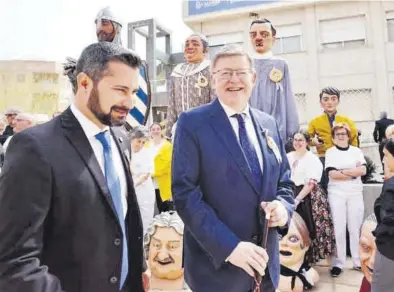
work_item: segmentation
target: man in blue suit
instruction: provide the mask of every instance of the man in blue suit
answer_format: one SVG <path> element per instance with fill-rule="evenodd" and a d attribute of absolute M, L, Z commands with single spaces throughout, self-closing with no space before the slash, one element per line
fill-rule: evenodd
<path fill-rule="evenodd" d="M 172 184 L 174 203 L 179 214 L 185 224 L 184 243 L 184 260 L 186 281 L 193 292 L 243 292 L 254 291 L 256 286 L 254 279 L 256 272 L 264 277 L 259 291 L 274 292 L 280 277 L 278 232 L 285 233 L 294 209 L 293 185 L 290 179 L 290 171 L 283 144 L 280 138 L 276 122 L 273 117 L 249 107 L 248 101 L 256 79 L 251 58 L 238 47 L 231 46 L 225 48 L 214 57 L 211 64 L 212 84 L 218 98 L 210 103 L 183 113 L 179 118 L 174 142 Z M 260 247 L 262 234 L 261 230 L 260 207 L 270 216 L 267 246 L 266 250 Z"/>

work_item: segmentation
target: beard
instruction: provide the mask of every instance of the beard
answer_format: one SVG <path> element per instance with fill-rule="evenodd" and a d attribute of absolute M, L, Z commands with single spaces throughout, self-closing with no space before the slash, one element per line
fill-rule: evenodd
<path fill-rule="evenodd" d="M 125 107 L 113 105 L 110 109 L 109 113 L 106 113 L 102 110 L 99 99 L 99 94 L 96 86 L 94 86 L 90 94 L 88 101 L 87 106 L 89 109 L 100 122 L 104 125 L 112 127 L 115 126 L 120 126 L 124 125 L 126 121 L 126 117 L 119 118 L 115 117 L 113 111 L 116 110 L 124 111 L 129 112 L 129 109 Z"/>
<path fill-rule="evenodd" d="M 111 33 L 107 33 L 102 30 L 101 30 L 97 32 L 97 38 L 99 42 L 113 42 L 114 39 L 116 34 L 116 32 L 114 29 Z"/>

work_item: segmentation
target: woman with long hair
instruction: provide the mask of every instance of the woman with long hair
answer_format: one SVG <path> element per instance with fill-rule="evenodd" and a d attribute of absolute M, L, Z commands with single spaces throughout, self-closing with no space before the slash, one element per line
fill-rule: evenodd
<path fill-rule="evenodd" d="M 146 146 L 151 152 L 153 158 L 154 164 L 154 171 L 152 175 L 153 180 L 155 187 L 156 199 L 157 207 L 160 212 L 169 211 L 173 209 L 172 205 L 171 178 L 172 147 L 172 144 L 168 141 L 164 137 L 161 125 L 158 123 L 153 123 L 150 127 L 150 139 Z"/>

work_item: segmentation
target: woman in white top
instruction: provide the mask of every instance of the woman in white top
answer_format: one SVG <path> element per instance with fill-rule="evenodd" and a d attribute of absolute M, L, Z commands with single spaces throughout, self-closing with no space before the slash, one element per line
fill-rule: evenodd
<path fill-rule="evenodd" d="M 335 240 L 331 215 L 326 194 L 319 185 L 323 170 L 323 166 L 318 157 L 307 149 L 310 141 L 310 137 L 308 133 L 304 131 L 299 131 L 293 135 L 293 147 L 296 150 L 287 154 L 291 170 L 291 178 L 295 185 L 295 196 L 296 210 L 305 222 L 311 238 L 312 243 L 310 249 L 306 255 L 305 262 L 309 265 L 325 258 L 329 255 L 335 253 Z"/>
<path fill-rule="evenodd" d="M 363 188 L 361 178 L 366 172 L 366 162 L 363 153 L 359 148 L 349 145 L 350 129 L 347 124 L 337 124 L 332 129 L 332 136 L 335 146 L 327 150 L 326 154 L 325 167 L 329 177 L 328 190 L 328 195 L 333 217 L 338 256 L 332 258 L 332 266 L 331 273 L 332 277 L 338 277 L 342 272 L 346 259 L 346 226 L 349 228 L 350 248 L 352 256 L 354 269 L 360 270 L 359 243 L 360 231 L 364 215 Z"/>
<path fill-rule="evenodd" d="M 143 127 L 135 127 L 130 134 L 132 155 L 131 158 L 131 168 L 137 199 L 140 209 L 144 234 L 146 233 L 148 227 L 152 221 L 154 216 L 155 196 L 155 191 L 151 176 L 153 172 L 153 162 L 150 151 L 143 147 L 148 137 L 148 131 Z"/>

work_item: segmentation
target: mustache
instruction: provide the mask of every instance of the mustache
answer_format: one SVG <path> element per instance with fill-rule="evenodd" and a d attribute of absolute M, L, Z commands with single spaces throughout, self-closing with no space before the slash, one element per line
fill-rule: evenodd
<path fill-rule="evenodd" d="M 119 111 L 123 111 L 128 112 L 130 111 L 130 108 L 127 107 L 114 105 L 114 106 L 111 107 L 111 111 L 115 110 Z"/>
<path fill-rule="evenodd" d="M 157 255 L 156 255 L 154 259 L 152 260 L 159 263 L 163 265 L 165 265 L 175 263 L 175 260 L 169 255 L 164 259 L 163 260 L 159 259 Z"/>

